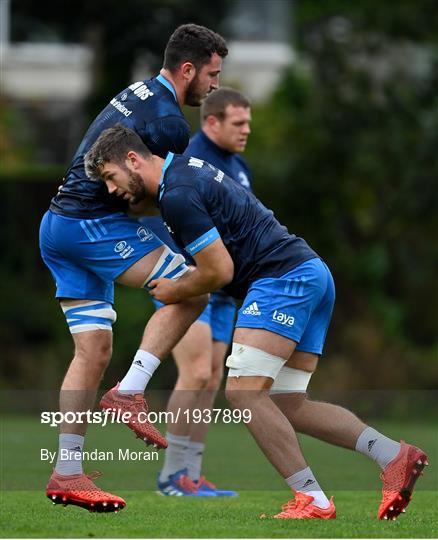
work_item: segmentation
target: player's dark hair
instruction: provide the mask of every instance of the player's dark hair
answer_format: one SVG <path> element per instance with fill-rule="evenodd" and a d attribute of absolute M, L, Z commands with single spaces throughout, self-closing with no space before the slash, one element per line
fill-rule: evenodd
<path fill-rule="evenodd" d="M 170 37 L 165 50 L 163 67 L 173 73 L 183 62 L 191 62 L 197 70 L 210 61 L 212 55 L 216 53 L 222 58 L 227 57 L 228 51 L 224 38 L 206 27 L 190 23 L 179 26 Z"/>
<path fill-rule="evenodd" d="M 114 126 L 103 131 L 84 157 L 85 169 L 87 175 L 94 180 L 100 179 L 102 166 L 106 163 L 111 162 L 124 167 L 126 157 L 129 151 L 134 151 L 141 155 L 147 159 L 152 155 L 150 151 L 136 132 L 119 123 Z"/>
<path fill-rule="evenodd" d="M 221 120 L 225 119 L 226 107 L 229 105 L 247 108 L 251 106 L 250 100 L 240 92 L 234 89 L 226 87 L 221 87 L 208 95 L 201 105 L 201 117 L 204 122 L 208 116 L 212 115 Z"/>

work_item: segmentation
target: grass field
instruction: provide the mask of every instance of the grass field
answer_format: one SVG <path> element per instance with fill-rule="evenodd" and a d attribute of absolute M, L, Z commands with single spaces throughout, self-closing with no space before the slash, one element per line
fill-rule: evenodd
<path fill-rule="evenodd" d="M 264 458 L 242 425 L 216 425 L 211 428 L 205 460 L 205 474 L 221 487 L 239 490 L 239 497 L 230 499 L 163 498 L 154 494 L 156 475 L 161 467 L 162 453 L 156 462 L 111 460 L 85 463 L 86 470 L 100 469 L 105 475 L 97 481 L 100 486 L 125 498 L 128 506 L 118 514 L 91 514 L 77 507 L 54 506 L 45 498 L 44 490 L 52 465 L 40 460 L 41 448 L 56 450 L 57 442 L 56 429 L 40 425 L 39 418 L 17 416 L 3 419 L 1 425 L 1 470 L 0 537 L 173 537 L 177 538 L 204 537 L 259 537 L 282 538 L 307 537 L 432 538 L 438 536 L 438 438 L 436 426 L 425 424 L 380 423 L 377 427 L 396 438 L 402 437 L 419 445 L 427 451 L 431 465 L 419 482 L 414 498 L 405 515 L 395 522 L 380 522 L 375 517 L 380 497 L 380 484 L 377 467 L 362 456 L 303 437 L 301 441 L 304 453 L 327 494 L 334 495 L 338 516 L 336 520 L 320 522 L 310 521 L 301 522 L 258 519 L 261 512 L 270 515 L 279 511 L 281 505 L 290 497 L 282 481 Z M 124 426 L 114 425 L 107 428 L 91 426 L 86 450 L 97 448 L 117 455 L 118 448 L 143 449 L 142 445 Z"/>

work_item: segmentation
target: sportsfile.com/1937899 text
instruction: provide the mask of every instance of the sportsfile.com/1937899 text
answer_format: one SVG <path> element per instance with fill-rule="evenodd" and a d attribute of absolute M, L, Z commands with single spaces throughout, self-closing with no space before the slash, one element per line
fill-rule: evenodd
<path fill-rule="evenodd" d="M 178 408 L 175 412 L 171 411 L 147 412 L 141 412 L 132 420 L 132 412 L 122 412 L 117 409 L 108 409 L 101 411 L 93 411 L 89 410 L 80 412 L 72 411 L 63 412 L 57 411 L 45 411 L 41 413 L 41 424 L 47 424 L 51 427 L 58 427 L 61 423 L 72 424 L 96 424 L 104 427 L 109 424 L 116 423 L 144 423 L 148 422 L 153 424 L 158 423 L 163 423 L 170 424 L 177 423 L 180 419 L 190 423 L 200 424 L 201 423 L 211 424 L 222 423 L 228 424 L 233 423 L 249 423 L 252 417 L 251 410 L 247 409 L 223 409 L 219 408 L 209 409 L 184 409 Z"/>

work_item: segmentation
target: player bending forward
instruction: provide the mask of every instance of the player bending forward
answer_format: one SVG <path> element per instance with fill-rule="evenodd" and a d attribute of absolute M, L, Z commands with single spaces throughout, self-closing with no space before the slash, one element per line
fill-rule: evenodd
<path fill-rule="evenodd" d="M 143 190 L 158 198 L 160 212 L 177 244 L 192 255 L 197 267 L 177 280 L 162 278 L 150 281 L 151 294 L 161 302 L 170 303 L 222 288 L 234 298 L 244 298 L 235 327 L 232 352 L 227 361 L 229 369 L 226 392 L 234 408 L 252 410 L 252 420 L 247 426 L 265 455 L 296 495 L 275 517 L 281 519 L 336 518 L 334 501 L 328 499 L 301 453 L 293 425 L 303 432 L 335 444 L 356 450 L 375 460 L 382 469 L 383 495 L 378 512 L 379 519 L 395 519 L 409 503 L 415 482 L 427 462 L 427 454 L 414 446 L 392 440 L 368 426 L 347 410 L 330 404 L 311 402 L 304 394 L 322 351 L 334 304 L 335 293 L 333 279 L 327 266 L 303 239 L 289 233 L 254 196 L 212 165 L 199 159 L 169 154 L 165 160 L 152 154 L 134 132 L 120 125 L 103 132 L 86 156 L 86 166 L 89 177 L 102 178 L 110 192 L 132 196 Z M 301 402 L 294 410 L 281 400 L 274 403 L 269 394 L 270 390 L 275 393 L 284 392 L 293 396 L 301 392 Z"/>

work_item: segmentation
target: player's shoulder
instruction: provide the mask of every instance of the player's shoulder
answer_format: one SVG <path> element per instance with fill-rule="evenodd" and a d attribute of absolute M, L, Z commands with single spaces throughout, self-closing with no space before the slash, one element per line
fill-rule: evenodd
<path fill-rule="evenodd" d="M 153 153 L 165 157 L 168 151 L 178 154 L 182 154 L 186 148 L 190 137 L 190 127 L 184 117 L 172 116 L 168 116 L 155 118 L 146 124 L 144 130 L 146 137 L 148 140 L 147 145 Z"/>
<path fill-rule="evenodd" d="M 203 141 L 204 137 L 203 138 L 203 133 L 201 129 L 198 129 L 193 135 L 191 138 L 190 143 L 192 145 L 196 145 Z"/>
<path fill-rule="evenodd" d="M 182 155 L 174 155 L 172 160 L 164 176 L 166 187 L 168 191 L 178 188 L 194 189 L 202 191 L 206 184 L 204 180 L 217 173 L 217 169 L 204 160 L 196 157 L 184 154 Z"/>
<path fill-rule="evenodd" d="M 185 155 L 192 156 L 202 155 L 206 150 L 206 145 L 202 130 L 198 130 L 190 139 L 188 146 L 185 152 Z"/>
<path fill-rule="evenodd" d="M 198 173 L 204 168 L 205 161 L 201 159 L 185 154 L 175 154 L 173 157 L 169 167 L 168 166 L 167 174 L 173 177 L 181 183 L 193 182 Z"/>
<path fill-rule="evenodd" d="M 236 161 L 237 162 L 244 167 L 244 168 L 249 169 L 249 167 L 246 160 L 245 159 L 240 153 L 235 153 L 234 152 L 233 157 Z"/>
<path fill-rule="evenodd" d="M 234 153 L 232 156 L 233 163 L 233 167 L 235 171 L 243 171 L 248 178 L 250 175 L 250 169 L 248 164 L 244 157 L 239 153 Z"/>
<path fill-rule="evenodd" d="M 173 103 L 177 104 L 176 97 L 172 90 L 170 85 L 166 86 L 161 82 L 158 77 L 152 77 L 131 84 L 129 88 L 133 90 L 135 94 L 140 96 L 144 93 L 153 93 L 153 97 L 154 96 L 160 99 L 168 99 Z"/>
<path fill-rule="evenodd" d="M 184 116 L 178 103 L 172 87 L 169 84 L 169 88 L 160 82 L 157 77 L 150 78 L 138 81 L 132 83 L 115 98 L 122 102 L 126 101 L 133 104 L 136 108 L 141 107 L 137 110 L 148 111 L 153 111 L 154 116 L 167 116 L 165 115 Z"/>
<path fill-rule="evenodd" d="M 198 199 L 196 175 L 193 174 L 193 170 L 189 165 L 191 159 L 181 155 L 173 155 L 172 159 L 165 169 L 159 189 L 159 205 L 161 209 L 168 213 L 174 215 L 186 212 L 189 205 L 189 200 L 193 200 L 193 196 Z"/>

